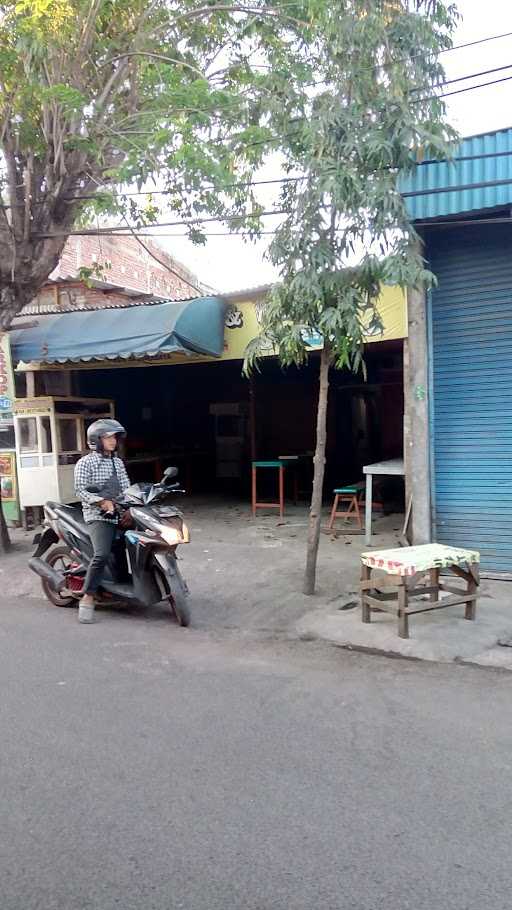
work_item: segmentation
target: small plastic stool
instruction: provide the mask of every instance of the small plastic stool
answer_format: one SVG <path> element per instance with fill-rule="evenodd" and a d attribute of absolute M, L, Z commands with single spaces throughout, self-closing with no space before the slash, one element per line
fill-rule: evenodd
<path fill-rule="evenodd" d="M 359 497 L 361 493 L 361 484 L 355 484 L 339 488 L 334 489 L 335 497 L 328 526 L 329 531 L 333 529 L 335 522 L 337 518 L 343 518 L 346 520 L 355 520 L 362 531 L 362 523 L 361 514 L 359 506 Z M 344 510 L 338 510 L 339 503 L 346 504 L 348 507 Z"/>
<path fill-rule="evenodd" d="M 252 462 L 252 514 L 255 518 L 258 509 L 278 509 L 281 519 L 284 515 L 284 480 L 285 462 L 278 460 L 270 460 L 268 461 L 256 461 Z M 257 469 L 277 469 L 279 481 L 279 502 L 258 502 L 257 495 Z"/>

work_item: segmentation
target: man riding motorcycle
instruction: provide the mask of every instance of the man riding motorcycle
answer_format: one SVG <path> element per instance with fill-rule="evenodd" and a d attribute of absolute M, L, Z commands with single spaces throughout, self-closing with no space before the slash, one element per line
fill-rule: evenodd
<path fill-rule="evenodd" d="M 95 596 L 112 549 L 118 524 L 126 528 L 130 523 L 130 514 L 126 512 L 118 519 L 113 501 L 131 485 L 123 462 L 116 452 L 119 442 L 127 437 L 125 429 L 117 420 L 105 418 L 92 422 L 87 431 L 87 441 L 91 452 L 78 461 L 75 468 L 75 493 L 82 503 L 84 520 L 87 524 L 94 551 L 84 582 L 83 595 L 80 602 L 78 617 L 80 623 L 94 623 Z M 96 486 L 101 492 L 93 494 L 87 489 Z"/>

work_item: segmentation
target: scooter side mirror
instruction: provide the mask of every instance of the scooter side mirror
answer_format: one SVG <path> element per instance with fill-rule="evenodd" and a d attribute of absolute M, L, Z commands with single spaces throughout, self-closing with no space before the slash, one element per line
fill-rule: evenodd
<path fill-rule="evenodd" d="M 164 474 L 164 482 L 167 486 L 178 474 L 178 467 L 170 467 L 165 469 Z"/>

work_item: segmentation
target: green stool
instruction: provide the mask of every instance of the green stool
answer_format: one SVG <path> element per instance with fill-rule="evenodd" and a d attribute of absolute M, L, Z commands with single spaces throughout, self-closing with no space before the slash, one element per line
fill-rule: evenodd
<path fill-rule="evenodd" d="M 255 518 L 258 509 L 278 509 L 281 519 L 284 515 L 284 480 L 285 462 L 278 460 L 269 460 L 267 461 L 252 461 L 252 514 Z M 257 469 L 274 469 L 278 470 L 279 487 L 279 502 L 258 502 L 257 495 Z"/>
<path fill-rule="evenodd" d="M 362 522 L 359 504 L 359 497 L 362 491 L 363 484 L 354 484 L 334 489 L 335 498 L 328 527 L 329 531 L 333 529 L 336 519 L 341 518 L 348 520 L 352 519 L 356 521 L 360 530 L 362 530 Z M 338 507 L 340 503 L 345 504 L 346 508 L 340 511 Z"/>

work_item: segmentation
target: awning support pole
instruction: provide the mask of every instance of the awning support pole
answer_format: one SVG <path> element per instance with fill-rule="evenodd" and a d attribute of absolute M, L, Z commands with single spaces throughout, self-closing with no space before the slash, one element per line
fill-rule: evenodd
<path fill-rule="evenodd" d="M 255 386 L 254 377 L 250 376 L 250 383 L 249 395 L 250 403 L 249 415 L 250 429 L 250 438 L 251 460 L 253 463 L 257 458 L 256 426 L 256 409 Z"/>

